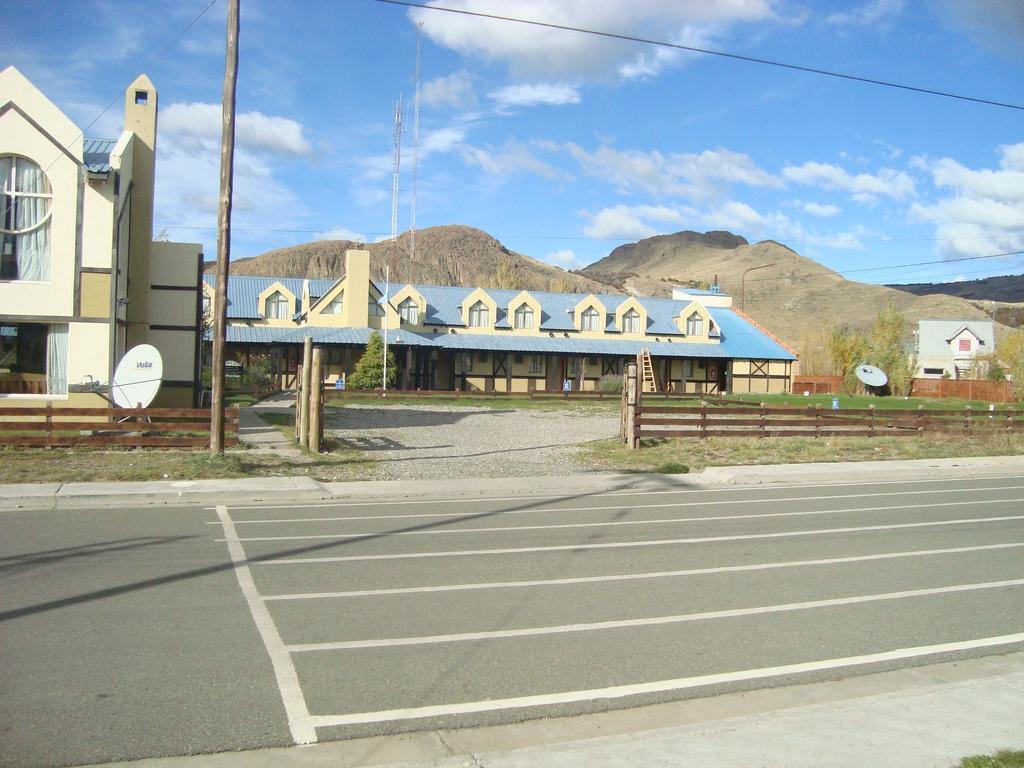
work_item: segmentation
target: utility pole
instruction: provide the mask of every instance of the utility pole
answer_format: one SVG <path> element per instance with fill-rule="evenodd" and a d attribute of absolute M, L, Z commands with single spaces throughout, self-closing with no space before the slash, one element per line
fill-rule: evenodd
<path fill-rule="evenodd" d="M 212 345 L 212 380 L 210 446 L 210 454 L 222 454 L 224 450 L 224 365 L 228 271 L 230 255 L 230 227 L 232 203 L 233 168 L 237 71 L 238 65 L 239 0 L 228 0 L 226 58 L 222 113 L 222 135 L 216 276 L 215 281 L 214 321 Z"/>
<path fill-rule="evenodd" d="M 777 263 L 771 263 L 769 264 L 765 264 L 749 268 L 742 273 L 741 278 L 741 299 L 740 310 L 745 312 L 745 279 L 747 274 L 752 271 L 775 266 Z"/>

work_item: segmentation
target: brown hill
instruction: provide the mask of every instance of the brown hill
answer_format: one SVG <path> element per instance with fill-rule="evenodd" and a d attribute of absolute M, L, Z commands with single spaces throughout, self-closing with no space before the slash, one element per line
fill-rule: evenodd
<path fill-rule="evenodd" d="M 262 276 L 289 276 L 309 278 L 337 279 L 344 275 L 344 252 L 356 247 L 370 252 L 371 273 L 375 279 L 383 280 L 385 264 L 391 264 L 390 277 L 392 282 L 587 292 L 607 292 L 610 287 L 588 277 L 566 271 L 512 251 L 484 232 L 470 227 L 453 225 L 423 229 L 416 232 L 416 254 L 412 257 L 409 233 L 401 234 L 394 248 L 390 241 L 366 244 L 343 240 L 318 241 L 271 251 L 256 257 L 231 261 L 231 274 Z"/>
<path fill-rule="evenodd" d="M 683 232 L 651 238 L 617 248 L 607 257 L 585 268 L 581 273 L 592 278 L 616 283 L 629 293 L 669 296 L 673 285 L 711 283 L 716 277 L 724 292 L 734 295 L 735 304 L 783 339 L 797 347 L 809 332 L 827 323 L 866 331 L 889 299 L 913 326 L 920 319 L 988 319 L 988 314 L 973 303 L 957 297 L 938 295 L 918 296 L 883 286 L 854 282 L 772 240 L 749 245 L 743 238 L 720 232 Z"/>
<path fill-rule="evenodd" d="M 919 295 L 945 294 L 976 301 L 1015 303 L 1024 302 L 1024 275 L 1005 275 L 973 280 L 966 280 L 943 283 L 898 284 L 887 286 L 895 289 Z"/>

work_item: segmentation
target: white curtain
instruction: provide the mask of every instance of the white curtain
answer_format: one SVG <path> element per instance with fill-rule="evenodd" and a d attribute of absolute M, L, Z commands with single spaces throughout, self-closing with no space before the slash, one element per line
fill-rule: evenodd
<path fill-rule="evenodd" d="M 68 325 L 50 325 L 47 342 L 47 364 L 46 373 L 48 394 L 67 394 Z"/>
<path fill-rule="evenodd" d="M 20 192 L 47 195 L 46 197 L 33 197 L 19 195 L 16 210 L 15 230 L 28 231 L 17 236 L 15 249 L 18 263 L 18 279 L 23 280 L 45 281 L 50 279 L 50 257 L 48 216 L 50 203 L 49 186 L 41 169 L 29 161 L 19 160 L 16 169 L 16 190 Z"/>

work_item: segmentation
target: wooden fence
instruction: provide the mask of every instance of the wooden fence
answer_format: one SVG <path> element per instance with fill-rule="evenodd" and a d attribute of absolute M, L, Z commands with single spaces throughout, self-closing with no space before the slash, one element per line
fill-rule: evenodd
<path fill-rule="evenodd" d="M 916 378 L 912 380 L 911 395 L 915 397 L 934 398 L 958 398 L 968 400 L 978 400 L 997 403 L 1009 403 L 1014 402 L 1012 383 L 1005 381 L 970 380 L 935 379 Z"/>
<path fill-rule="evenodd" d="M 209 444 L 210 410 L 200 409 L 151 408 L 137 409 L 107 408 L 56 408 L 48 406 L 30 408 L 0 407 L 0 445 L 30 447 L 69 447 L 73 446 L 116 447 L 197 447 Z M 239 408 L 226 408 L 225 413 L 225 447 L 238 445 Z"/>

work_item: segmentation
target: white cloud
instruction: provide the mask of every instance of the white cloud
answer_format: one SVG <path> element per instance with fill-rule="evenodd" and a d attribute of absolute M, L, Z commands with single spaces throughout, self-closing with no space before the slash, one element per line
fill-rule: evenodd
<path fill-rule="evenodd" d="M 930 169 L 935 187 L 951 191 L 949 195 L 932 204 L 915 204 L 910 211 L 912 219 L 934 223 L 941 251 L 951 256 L 982 256 L 1005 252 L 1024 250 L 1024 143 L 999 147 L 1001 157 L 999 169 L 972 170 L 949 158 L 931 162 L 918 158 L 919 165 Z"/>
<path fill-rule="evenodd" d="M 1020 41 L 1024 36 L 1024 5 L 1018 0 L 972 0 L 968 2 L 961 0 L 933 0 L 933 4 L 942 12 L 951 25 L 967 33 L 970 37 L 990 51 L 1003 58 L 1020 60 L 1022 56 Z"/>
<path fill-rule="evenodd" d="M 575 86 L 564 84 L 538 83 L 507 86 L 491 92 L 488 97 L 495 102 L 499 109 L 543 105 L 559 106 L 569 104 L 578 104 L 581 98 Z"/>
<path fill-rule="evenodd" d="M 419 157 L 422 159 L 432 154 L 439 153 L 443 154 L 448 153 L 460 147 L 465 140 L 467 131 L 464 126 L 450 126 L 429 132 L 420 138 Z"/>
<path fill-rule="evenodd" d="M 852 197 L 860 202 L 870 202 L 879 197 L 889 197 L 895 199 L 902 199 L 913 196 L 915 192 L 914 180 L 904 172 L 888 168 L 881 168 L 877 174 L 864 173 L 853 175 L 835 165 L 809 161 L 799 166 L 788 166 L 781 171 L 786 179 L 802 184 L 828 190 L 837 190 L 850 193 Z"/>
<path fill-rule="evenodd" d="M 305 135 L 303 124 L 289 118 L 265 115 L 256 111 L 238 114 L 236 126 L 236 139 L 238 147 L 253 151 L 257 150 L 286 155 L 306 155 L 312 153 L 312 147 Z M 215 147 L 219 149 L 222 124 L 222 109 L 220 105 L 203 103 L 173 103 L 161 111 L 160 118 L 161 137 L 170 136 L 172 141 L 183 147 L 211 149 Z"/>
<path fill-rule="evenodd" d="M 826 19 L 829 24 L 840 26 L 876 26 L 901 13 L 904 6 L 904 0 L 870 0 L 847 11 L 830 14 Z"/>
<path fill-rule="evenodd" d="M 781 184 L 776 177 L 760 168 L 747 155 L 723 149 L 708 150 L 698 154 L 677 154 L 665 155 L 658 151 L 618 150 L 603 145 L 591 153 L 572 143 L 565 145 L 568 152 L 576 159 L 585 174 L 610 182 L 622 193 L 641 191 L 651 194 L 684 197 L 697 200 L 706 199 L 719 193 L 723 184 L 736 183 L 759 187 L 777 187 Z"/>
<path fill-rule="evenodd" d="M 437 108 L 450 107 L 457 109 L 462 109 L 472 106 L 476 101 L 472 78 L 469 72 L 462 70 L 446 76 L 427 81 L 421 88 L 421 103 L 426 106 Z"/>
<path fill-rule="evenodd" d="M 316 234 L 315 240 L 344 240 L 358 242 L 366 242 L 367 238 L 364 234 L 353 231 L 343 227 L 339 227 Z"/>
<path fill-rule="evenodd" d="M 522 173 L 532 173 L 547 179 L 556 180 L 566 179 L 566 175 L 558 169 L 534 156 L 528 145 L 515 141 L 508 141 L 499 151 L 470 146 L 465 146 L 462 151 L 463 160 L 469 165 L 479 166 L 488 176 L 499 177 Z"/>
<path fill-rule="evenodd" d="M 567 270 L 580 268 L 584 265 L 572 250 L 564 249 L 547 254 L 542 260 L 546 262 Z"/>
<path fill-rule="evenodd" d="M 409 14 L 414 23 L 422 23 L 424 32 L 434 43 L 464 55 L 485 61 L 506 63 L 517 75 L 598 76 L 616 73 L 627 64 L 637 65 L 637 46 L 628 42 L 573 32 L 457 14 L 412 9 Z M 733 24 L 760 21 L 774 17 L 775 0 L 725 0 L 719 3 L 700 0 L 634 0 L 630 2 L 594 2 L 590 0 L 507 0 L 498 6 L 489 0 L 435 0 L 429 4 L 480 13 L 499 13 L 504 16 L 661 39 L 692 38 L 695 29 L 723 31 Z M 657 62 L 647 62 L 647 68 L 657 70 Z"/>
<path fill-rule="evenodd" d="M 828 204 L 821 204 L 813 202 L 808 202 L 801 206 L 803 211 L 812 215 L 819 217 L 826 218 L 835 216 L 841 212 L 840 208 L 834 205 Z"/>
<path fill-rule="evenodd" d="M 619 205 L 610 208 L 606 208 L 593 215 L 587 214 L 591 220 L 583 233 L 588 237 L 599 239 L 641 239 L 658 234 L 665 230 L 654 227 L 650 222 L 668 223 L 681 226 L 693 212 L 689 209 L 676 209 L 663 206 L 633 206 Z"/>

